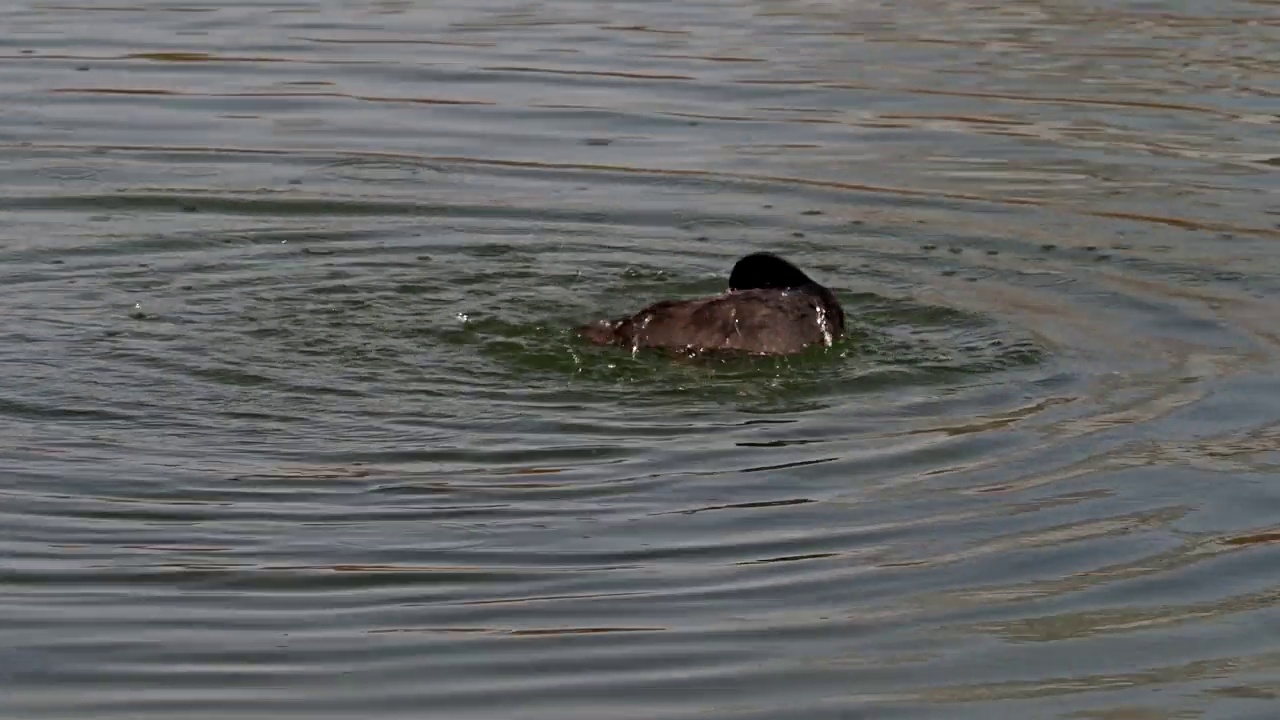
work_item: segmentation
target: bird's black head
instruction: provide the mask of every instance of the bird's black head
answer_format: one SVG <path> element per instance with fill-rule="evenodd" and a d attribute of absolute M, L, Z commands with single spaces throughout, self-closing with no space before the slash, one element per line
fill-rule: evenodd
<path fill-rule="evenodd" d="M 745 256 L 737 261 L 730 274 L 729 290 L 768 289 L 792 289 L 816 284 L 812 279 L 790 262 L 774 254 L 766 252 L 759 252 Z"/>

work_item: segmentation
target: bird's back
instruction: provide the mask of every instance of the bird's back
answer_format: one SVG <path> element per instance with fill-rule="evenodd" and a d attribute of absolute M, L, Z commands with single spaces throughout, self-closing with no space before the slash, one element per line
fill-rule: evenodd
<path fill-rule="evenodd" d="M 837 305 L 830 311 L 825 298 L 806 289 L 750 289 L 729 292 L 708 298 L 666 301 L 656 303 L 627 318 L 593 323 L 580 329 L 585 338 L 597 344 L 614 344 L 633 348 L 652 347 L 696 351 L 736 351 L 757 354 L 791 354 L 814 344 L 830 345 L 843 331 L 843 315 Z"/>

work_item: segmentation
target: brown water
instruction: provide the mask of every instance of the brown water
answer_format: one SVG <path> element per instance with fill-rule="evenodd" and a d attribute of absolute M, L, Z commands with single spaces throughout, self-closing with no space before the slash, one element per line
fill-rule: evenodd
<path fill-rule="evenodd" d="M 975 718 L 1273 718 L 1280 714 L 1280 483 L 1280 2 L 1245 2 L 596 2 L 30 2 L 0 8 L 0 716 L 11 718 Z M 734 258 L 757 248 L 782 252 L 839 293 L 851 318 L 850 337 L 831 350 L 792 359 L 689 363 L 582 346 L 567 328 L 656 300 L 718 291 Z"/>

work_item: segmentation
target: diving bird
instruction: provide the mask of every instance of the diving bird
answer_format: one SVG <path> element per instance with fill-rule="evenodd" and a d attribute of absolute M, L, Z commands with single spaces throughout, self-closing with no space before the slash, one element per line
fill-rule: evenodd
<path fill-rule="evenodd" d="M 844 311 L 833 292 L 812 279 L 792 263 L 773 253 L 757 252 L 740 258 L 731 270 L 727 291 L 711 297 L 657 302 L 630 316 L 611 320 L 598 320 L 579 327 L 578 333 L 592 343 L 600 345 L 618 345 L 636 351 L 641 348 L 662 348 L 694 353 L 714 351 L 733 351 L 756 355 L 783 355 L 796 353 L 816 344 L 830 346 L 843 335 L 845 327 Z"/>

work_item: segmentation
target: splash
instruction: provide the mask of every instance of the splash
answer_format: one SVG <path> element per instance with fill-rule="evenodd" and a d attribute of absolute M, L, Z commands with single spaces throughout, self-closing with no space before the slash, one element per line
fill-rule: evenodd
<path fill-rule="evenodd" d="M 823 336 L 825 345 L 828 349 L 834 345 L 834 338 L 827 320 L 827 313 L 825 307 L 820 304 L 816 304 L 815 308 L 817 312 L 817 323 Z"/>

